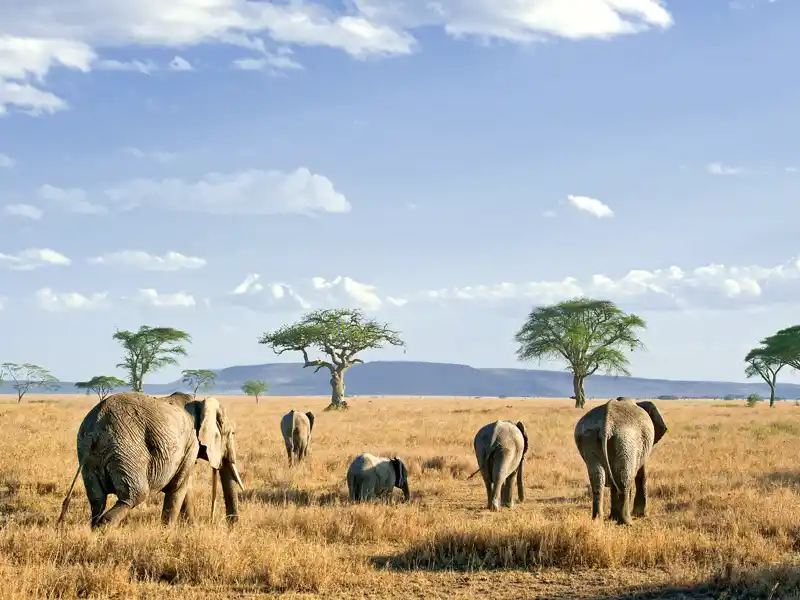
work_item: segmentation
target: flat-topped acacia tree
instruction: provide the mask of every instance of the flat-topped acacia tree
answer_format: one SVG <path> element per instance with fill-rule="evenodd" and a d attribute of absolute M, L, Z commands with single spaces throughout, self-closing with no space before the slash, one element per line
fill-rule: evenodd
<path fill-rule="evenodd" d="M 567 364 L 567 370 L 572 371 L 575 408 L 583 408 L 585 403 L 584 380 L 598 371 L 616 375 L 630 375 L 628 358 L 623 354 L 623 350 L 645 349 L 643 343 L 639 340 L 638 331 L 646 328 L 646 322 L 638 315 L 625 313 L 611 301 L 588 298 L 575 298 L 557 304 L 535 307 L 515 337 L 519 345 L 517 355 L 520 360 L 564 360 Z"/>
<path fill-rule="evenodd" d="M 394 346 L 406 346 L 398 332 L 390 329 L 388 325 L 365 317 L 360 309 L 323 309 L 308 313 L 296 323 L 284 326 L 273 332 L 263 334 L 258 343 L 269 345 L 278 356 L 287 351 L 301 352 L 304 360 L 303 368 L 315 366 L 315 373 L 324 368 L 328 369 L 331 375 L 332 394 L 329 409 L 343 409 L 347 407 L 344 397 L 344 373 L 352 366 L 363 361 L 356 356 L 367 349 L 378 349 L 387 344 Z M 325 355 L 325 359 L 310 359 L 309 350 L 315 350 Z"/>

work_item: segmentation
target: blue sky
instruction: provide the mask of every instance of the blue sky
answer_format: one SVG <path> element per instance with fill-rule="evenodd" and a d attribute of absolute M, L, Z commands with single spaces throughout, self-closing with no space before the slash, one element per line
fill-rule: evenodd
<path fill-rule="evenodd" d="M 632 356 L 632 373 L 642 377 L 743 380 L 743 355 L 762 337 L 796 322 L 800 272 L 796 234 L 800 172 L 800 89 L 794 77 L 800 6 L 787 0 L 522 0 L 255 2 L 240 0 L 175 0 L 169 6 L 150 0 L 89 1 L 12 0 L 0 6 L 0 284 L 3 361 L 40 363 L 65 380 L 113 372 L 119 355 L 113 330 L 148 324 L 184 328 L 195 338 L 183 368 L 220 367 L 277 360 L 256 338 L 313 307 L 358 306 L 403 331 L 408 350 L 371 352 L 364 358 L 461 362 L 485 367 L 526 366 L 515 362 L 513 336 L 532 307 L 583 294 L 611 299 L 648 320 L 647 352 Z M 173 379 L 175 370 L 151 376 L 153 382 Z"/>

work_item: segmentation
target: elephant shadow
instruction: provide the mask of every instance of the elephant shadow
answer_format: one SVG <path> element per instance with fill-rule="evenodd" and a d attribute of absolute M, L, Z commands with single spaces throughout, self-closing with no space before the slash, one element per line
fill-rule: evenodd
<path fill-rule="evenodd" d="M 299 507 L 318 506 L 333 506 L 347 503 L 347 494 L 342 492 L 334 491 L 316 495 L 310 491 L 290 488 L 282 489 L 249 489 L 239 495 L 242 502 L 280 506 L 294 505 Z"/>

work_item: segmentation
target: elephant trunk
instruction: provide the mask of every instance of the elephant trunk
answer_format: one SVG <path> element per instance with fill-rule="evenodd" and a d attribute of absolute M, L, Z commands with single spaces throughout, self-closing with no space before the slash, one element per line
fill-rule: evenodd
<path fill-rule="evenodd" d="M 219 474 L 226 510 L 226 519 L 231 526 L 238 521 L 238 491 L 235 486 L 243 487 L 235 463 L 231 462 L 224 458 L 219 470 Z"/>

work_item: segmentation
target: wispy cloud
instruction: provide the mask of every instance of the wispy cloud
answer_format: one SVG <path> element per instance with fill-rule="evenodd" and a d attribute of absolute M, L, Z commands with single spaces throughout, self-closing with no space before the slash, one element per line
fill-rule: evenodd
<path fill-rule="evenodd" d="M 568 200 L 572 206 L 578 210 L 592 215 L 597 218 L 608 218 L 613 216 L 614 212 L 610 207 L 599 200 L 588 196 L 583 196 L 569 195 Z"/>

